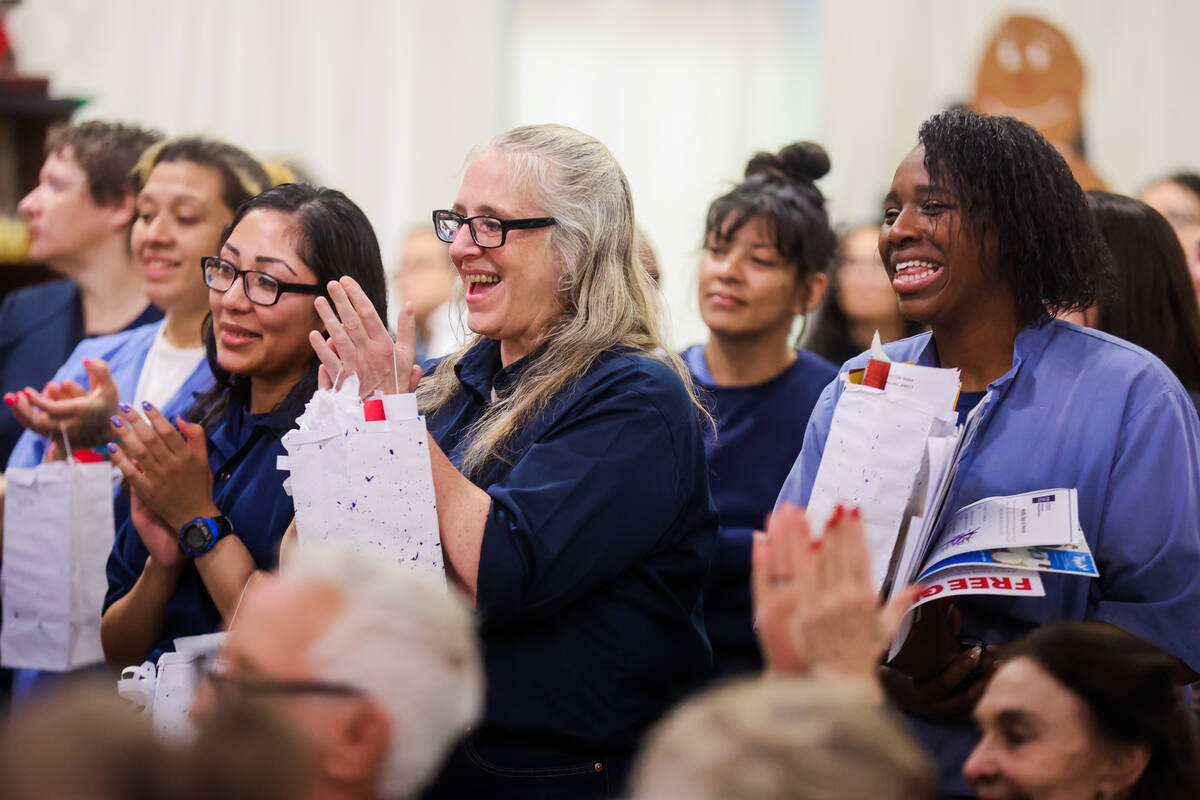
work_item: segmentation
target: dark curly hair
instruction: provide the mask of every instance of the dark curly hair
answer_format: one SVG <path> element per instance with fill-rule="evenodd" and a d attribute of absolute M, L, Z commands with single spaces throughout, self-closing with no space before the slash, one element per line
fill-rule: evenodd
<path fill-rule="evenodd" d="M 704 242 L 714 238 L 721 243 L 728 243 L 742 226 L 756 218 L 764 220 L 773 234 L 775 246 L 783 259 L 795 266 L 798 280 L 803 281 L 813 275 L 826 272 L 832 267 L 837 247 L 837 237 L 830 225 L 823 195 L 813 182 L 830 171 L 829 157 L 821 146 L 810 142 L 796 142 L 785 147 L 777 154 L 759 152 L 747 163 L 744 180 L 726 194 L 713 201 L 708 210 Z"/>
<path fill-rule="evenodd" d="M 340 191 L 304 184 L 287 183 L 273 187 L 242 204 L 221 239 L 221 247 L 248 212 L 261 209 L 278 211 L 290 215 L 294 223 L 291 232 L 297 255 L 316 275 L 319 286 L 348 275 L 358 282 L 382 319 L 387 319 L 387 297 L 386 280 L 377 238 L 369 221 L 361 209 Z M 249 404 L 250 380 L 248 376 L 227 372 L 218 362 L 211 312 L 204 320 L 202 334 L 208 362 L 215 380 L 212 390 L 199 396 L 187 415 L 188 419 L 206 426 L 223 420 L 232 402 Z M 316 389 L 319 361 L 314 351 L 305 375 L 281 402 L 277 409 L 298 416 Z"/>
<path fill-rule="evenodd" d="M 1196 721 L 1176 680 L 1179 666 L 1175 658 L 1157 646 L 1106 622 L 1060 622 L 1037 629 L 1016 642 L 1006 660 L 1029 657 L 1085 703 L 1102 733 L 1117 742 L 1145 745 L 1150 750 L 1149 762 L 1128 796 L 1133 800 L 1200 797 L 1200 743 Z"/>
<path fill-rule="evenodd" d="M 919 142 L 924 148 L 924 163 L 932 183 L 949 192 L 959 204 L 963 227 L 980 245 L 983 264 L 990 265 L 1011 288 L 1022 322 L 1042 321 L 1063 312 L 1089 308 L 1107 296 L 1113 273 L 1110 257 L 1081 189 L 1061 155 L 1030 125 L 1009 117 L 998 117 L 954 109 L 932 116 L 919 129 Z"/>

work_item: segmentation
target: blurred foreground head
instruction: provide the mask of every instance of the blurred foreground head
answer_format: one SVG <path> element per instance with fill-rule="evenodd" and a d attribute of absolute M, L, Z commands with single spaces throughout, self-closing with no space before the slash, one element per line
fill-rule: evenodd
<path fill-rule="evenodd" d="M 214 703 L 256 701 L 273 705 L 302 735 L 310 749 L 314 781 L 309 798 L 375 797 L 400 798 L 413 796 L 433 776 L 450 748 L 480 715 L 483 693 L 481 662 L 472 615 L 440 578 L 408 569 L 384 559 L 332 546 L 307 543 L 290 553 L 279 575 L 255 583 L 247 592 L 236 621 L 228 635 L 219 672 L 213 676 Z"/>
<path fill-rule="evenodd" d="M 153 800 L 170 796 L 168 778 L 171 773 L 171 753 L 153 734 L 148 717 L 138 716 L 127 702 L 118 698 L 111 682 L 66 684 L 36 698 L 16 711 L 0 738 L 0 797 L 10 800 Z"/>
<path fill-rule="evenodd" d="M 880 702 L 877 690 L 869 682 L 785 678 L 738 681 L 695 697 L 677 708 L 651 733 L 632 781 L 634 800 L 661 800 L 686 797 L 692 800 L 827 800 L 871 797 L 880 800 L 925 800 L 934 796 L 938 785 L 929 759 L 895 715 Z"/>

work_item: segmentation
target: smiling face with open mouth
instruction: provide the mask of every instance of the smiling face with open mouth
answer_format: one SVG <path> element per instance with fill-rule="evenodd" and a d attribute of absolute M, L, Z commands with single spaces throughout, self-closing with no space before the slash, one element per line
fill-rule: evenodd
<path fill-rule="evenodd" d="M 131 247 L 137 263 L 146 276 L 146 292 L 152 302 L 166 313 L 202 313 L 208 304 L 208 290 L 204 284 L 199 259 L 216 252 L 223 229 L 233 219 L 233 210 L 226 207 L 221 198 L 222 183 L 220 174 L 212 168 L 188 162 L 163 162 L 154 167 L 137 198 L 131 236 Z"/>
<path fill-rule="evenodd" d="M 924 163 L 925 149 L 919 145 L 899 165 L 884 204 L 884 218 L 879 237 L 879 251 L 904 316 L 931 326 L 935 329 L 956 327 L 963 321 L 998 303 L 1011 306 L 1011 294 L 999 281 L 986 273 L 981 263 L 981 247 L 963 223 L 956 200 L 943 187 L 933 186 Z"/>
<path fill-rule="evenodd" d="M 500 341 L 502 362 L 506 365 L 523 357 L 535 346 L 547 324 L 562 308 L 557 285 L 562 270 L 556 262 L 548 228 L 509 230 L 502 246 L 485 248 L 475 243 L 467 226 L 462 225 L 449 248 L 451 259 L 466 287 L 467 325 L 472 331 Z M 497 150 L 484 150 L 468 167 L 452 210 L 466 217 L 486 215 L 505 220 L 550 216 L 536 199 L 532 188 L 517 185 L 511 176 L 507 156 Z"/>

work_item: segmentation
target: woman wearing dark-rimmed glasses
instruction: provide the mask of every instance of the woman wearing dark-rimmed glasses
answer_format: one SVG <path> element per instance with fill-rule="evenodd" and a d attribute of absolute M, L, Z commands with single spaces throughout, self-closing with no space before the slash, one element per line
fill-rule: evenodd
<path fill-rule="evenodd" d="M 252 573 L 275 567 L 280 541 L 293 516 L 293 503 L 284 491 L 275 458 L 285 453 L 280 441 L 317 387 L 318 363 L 308 343 L 308 333 L 321 325 L 312 300 L 325 282 L 348 274 L 357 280 L 380 314 L 386 312 L 385 279 L 376 237 L 363 212 L 338 191 L 285 183 L 242 204 L 221 243 L 219 256 L 203 259 L 203 273 L 209 289 L 210 316 L 204 322 L 204 344 L 216 385 L 175 425 L 150 404 L 143 404 L 144 417 L 126 404 L 111 422 L 119 443 L 108 448 L 129 484 L 132 516 L 119 527 L 108 566 L 109 589 L 102 621 L 102 639 L 108 664 L 116 670 L 171 649 L 173 638 L 214 632 L 231 616 Z"/>
<path fill-rule="evenodd" d="M 441 538 L 449 576 L 473 602 L 480 615 L 488 695 L 484 720 L 455 752 L 426 798 L 594 798 L 619 796 L 631 756 L 645 728 L 707 676 L 712 658 L 703 627 L 700 594 L 716 544 L 716 518 L 709 492 L 701 418 L 685 365 L 667 351 L 659 331 L 656 288 L 636 256 L 632 196 L 622 169 L 602 143 L 568 127 L 548 125 L 513 129 L 473 154 L 452 209 L 434 213 L 435 225 L 466 288 L 467 326 L 476 334 L 462 349 L 435 364 L 416 389 L 427 422 Z M 313 336 L 327 376 L 347 367 L 364 379 L 363 391 L 393 384 L 396 361 L 402 378 L 412 377 L 412 313 L 402 314 L 396 350 L 381 323 L 346 281 L 328 288 L 337 313 L 318 300 L 334 348 Z"/>

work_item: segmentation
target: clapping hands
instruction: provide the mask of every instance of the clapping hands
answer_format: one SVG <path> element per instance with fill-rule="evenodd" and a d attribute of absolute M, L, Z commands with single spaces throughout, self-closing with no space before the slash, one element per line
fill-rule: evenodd
<path fill-rule="evenodd" d="M 29 387 L 20 392 L 6 394 L 4 399 L 21 425 L 49 439 L 62 442 L 64 434 L 73 448 L 100 446 L 112 439 L 109 419 L 117 410 L 118 390 L 106 363 L 98 358 L 83 361 L 88 377 L 89 389 L 69 379 L 59 383 L 49 382 L 39 391 Z"/>

